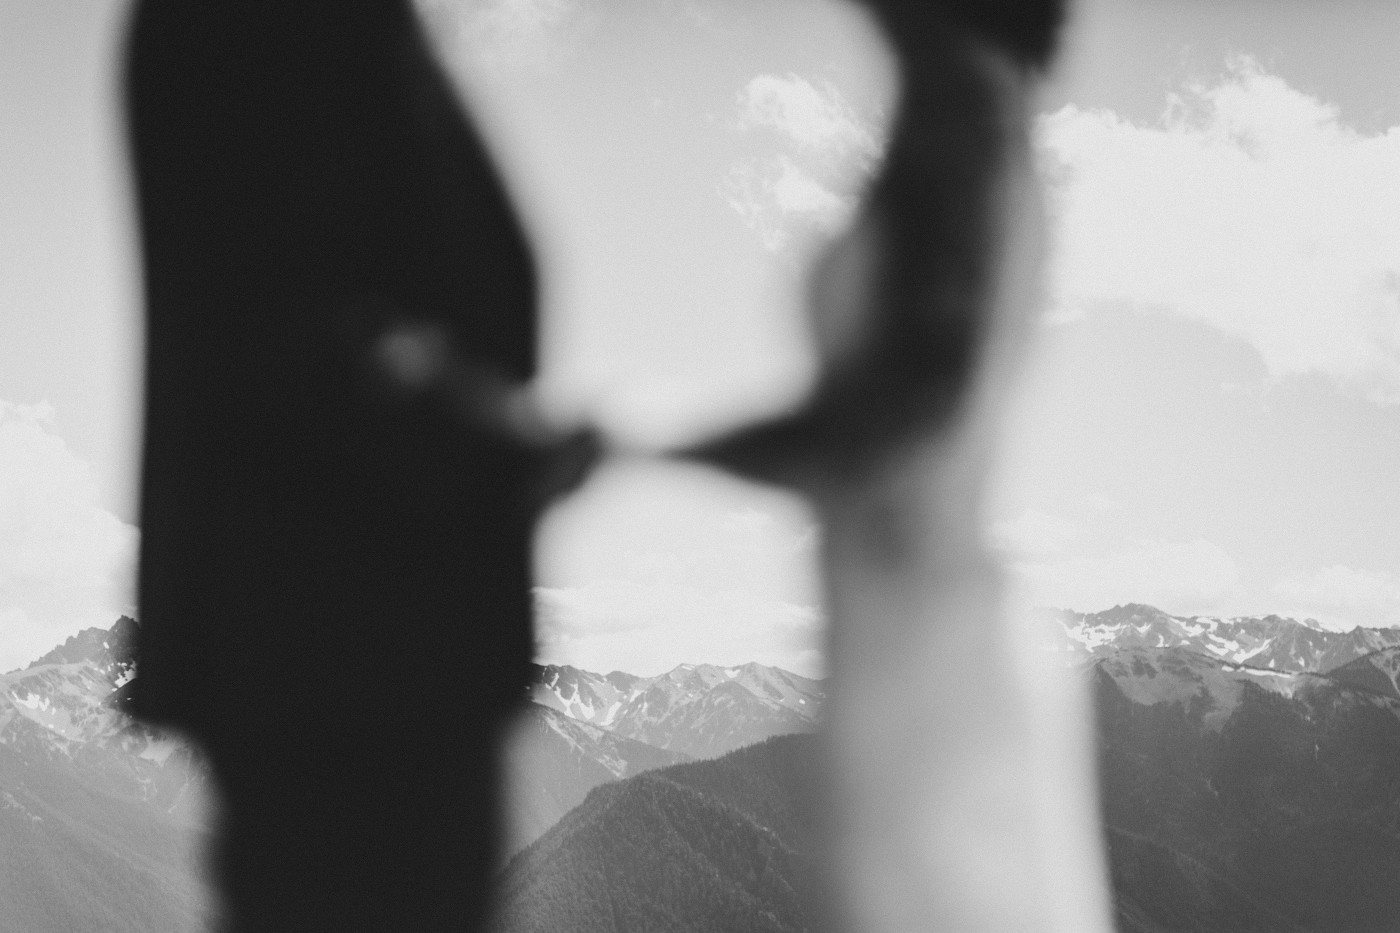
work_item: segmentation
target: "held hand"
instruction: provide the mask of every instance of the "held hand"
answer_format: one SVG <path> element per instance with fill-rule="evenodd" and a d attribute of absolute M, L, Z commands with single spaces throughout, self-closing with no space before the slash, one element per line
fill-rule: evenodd
<path fill-rule="evenodd" d="M 600 457 L 602 445 L 596 430 L 591 427 L 562 428 L 545 419 L 529 386 L 513 383 L 489 368 L 466 359 L 454 351 L 443 326 L 427 322 L 405 322 L 388 327 L 374 340 L 373 355 L 377 372 L 404 394 L 431 398 L 444 405 L 464 430 L 538 454 L 542 462 L 536 476 L 535 502 L 541 505 L 571 492 L 583 482 Z"/>

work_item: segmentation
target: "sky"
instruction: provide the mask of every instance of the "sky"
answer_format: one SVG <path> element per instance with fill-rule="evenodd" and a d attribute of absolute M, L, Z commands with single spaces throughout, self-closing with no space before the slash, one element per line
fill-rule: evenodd
<path fill-rule="evenodd" d="M 1336 628 L 1400 623 L 1400 229 L 1400 70 L 1388 39 L 1400 35 L 1400 7 L 1388 2 L 1089 0 L 1078 5 L 1033 128 L 1052 221 L 1044 320 L 1010 418 L 985 533 L 1032 602 L 1091 611 L 1134 600 L 1179 613 L 1297 615 Z M 421 0 L 422 13 L 502 163 L 544 266 L 541 398 L 560 419 L 594 418 L 640 449 L 694 436 L 795 399 L 811 376 L 801 301 L 805 264 L 848 215 L 877 159 L 895 88 L 887 59 L 868 23 L 849 6 L 818 0 Z M 126 4 L 120 0 L 0 0 L 0 373 L 0 671 L 23 665 L 77 630 L 130 612 L 139 406 L 140 303 L 115 76 Z M 822 616 L 815 564 L 821 532 L 801 502 L 690 467 L 633 456 L 615 461 L 543 521 L 538 548 L 540 659 L 652 675 L 682 662 L 762 662 L 819 674 Z"/>

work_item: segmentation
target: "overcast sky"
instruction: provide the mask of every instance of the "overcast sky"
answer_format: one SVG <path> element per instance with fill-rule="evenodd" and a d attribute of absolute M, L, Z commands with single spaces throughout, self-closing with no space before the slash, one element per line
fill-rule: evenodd
<path fill-rule="evenodd" d="M 1290 613 L 1342 628 L 1400 620 L 1400 194 L 1400 5 L 1387 2 L 1095 0 L 1081 4 L 1036 129 L 1055 232 L 1042 339 L 1022 386 L 987 530 L 1034 601 L 1089 610 L 1133 599 L 1181 613 Z M 544 263 L 547 320 L 541 392 L 559 414 L 594 416 L 639 444 L 665 442 L 793 397 L 809 374 L 799 298 L 803 265 L 822 237 L 839 226 L 878 153 L 892 92 L 888 64 L 868 27 L 850 8 L 809 0 L 424 0 L 424 11 L 503 161 Z M 113 79 L 125 3 L 114 0 L 0 0 L 0 481 L 0 671 L 26 663 L 72 632 L 130 609 L 140 312 Z M 773 663 L 818 672 L 821 614 L 812 564 L 820 535 L 799 502 L 691 469 L 638 461 L 615 465 L 547 520 L 540 544 L 541 658 L 651 675 L 683 661 Z"/>

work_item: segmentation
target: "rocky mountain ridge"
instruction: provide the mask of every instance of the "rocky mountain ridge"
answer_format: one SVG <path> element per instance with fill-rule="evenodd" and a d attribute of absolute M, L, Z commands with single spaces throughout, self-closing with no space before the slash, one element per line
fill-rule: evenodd
<path fill-rule="evenodd" d="M 1127 604 L 1092 613 L 1047 609 L 1038 613 L 1050 630 L 1048 646 L 1085 659 L 1101 657 L 1118 648 L 1186 648 L 1236 664 L 1271 670 L 1326 672 L 1375 651 L 1400 645 L 1400 628 L 1355 628 L 1347 632 L 1330 631 L 1311 620 L 1300 621 L 1275 615 L 1248 617 L 1176 616 L 1144 604 Z"/>
<path fill-rule="evenodd" d="M 106 933 L 182 933 L 201 928 L 208 903 L 199 872 L 207 817 L 207 773 L 191 745 L 180 737 L 159 733 L 133 720 L 121 709 L 124 689 L 133 680 L 135 621 L 124 617 L 110 629 L 85 629 L 23 669 L 0 676 L 0 928 L 31 933 L 71 933 L 76 930 L 102 930 Z"/>
<path fill-rule="evenodd" d="M 165 734 L 135 721 L 122 710 L 123 689 L 135 675 L 134 639 L 137 623 L 124 616 L 111 629 L 87 628 L 23 669 L 0 676 L 0 743 L 31 761 L 42 761 L 61 768 L 99 793 L 156 807 L 179 821 L 198 823 L 205 818 L 204 785 L 208 777 L 192 744 L 177 735 Z"/>
<path fill-rule="evenodd" d="M 1073 659 L 1092 682 L 1099 710 L 1100 772 L 1119 929 L 1128 933 L 1189 929 L 1210 933 L 1369 933 L 1400 917 L 1400 854 L 1400 631 L 1380 628 L 1337 633 L 1278 616 L 1231 619 L 1176 616 L 1134 603 L 1100 613 L 1051 613 L 1052 648 Z M 504 877 L 508 928 L 607 929 L 619 918 L 656 929 L 804 930 L 812 926 L 803 898 L 794 895 L 811 862 L 804 814 L 794 807 L 810 765 L 807 736 L 767 737 L 815 730 L 825 698 L 824 683 L 761 664 L 683 665 L 655 678 L 548 666 L 537 667 L 507 772 L 517 827 L 509 850 L 518 857 Z M 134 724 L 119 708 L 135 662 L 128 645 L 136 623 L 122 619 L 112 630 L 89 629 L 0 681 L 0 915 L 41 933 L 90 928 L 177 932 L 199 917 L 201 892 L 192 875 L 200 825 L 184 802 L 201 794 L 197 764 L 187 745 Z"/>
<path fill-rule="evenodd" d="M 534 702 L 622 736 L 693 758 L 712 758 L 775 735 L 815 731 L 826 698 L 823 682 L 773 667 L 752 663 L 731 667 L 703 664 L 684 664 L 656 677 L 641 677 L 616 671 L 602 675 L 567 666 L 538 666 L 528 694 Z"/>

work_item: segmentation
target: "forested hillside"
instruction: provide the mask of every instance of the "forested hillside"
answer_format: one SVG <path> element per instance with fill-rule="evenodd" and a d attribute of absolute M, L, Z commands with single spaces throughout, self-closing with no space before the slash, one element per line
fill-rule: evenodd
<path fill-rule="evenodd" d="M 502 878 L 498 933 L 586 933 L 643 930 L 653 933 L 797 933 L 810 928 L 811 820 L 796 791 L 814 763 L 814 741 L 810 736 L 796 735 L 775 738 L 718 759 L 666 768 L 595 789 L 582 805 L 510 863 Z"/>

